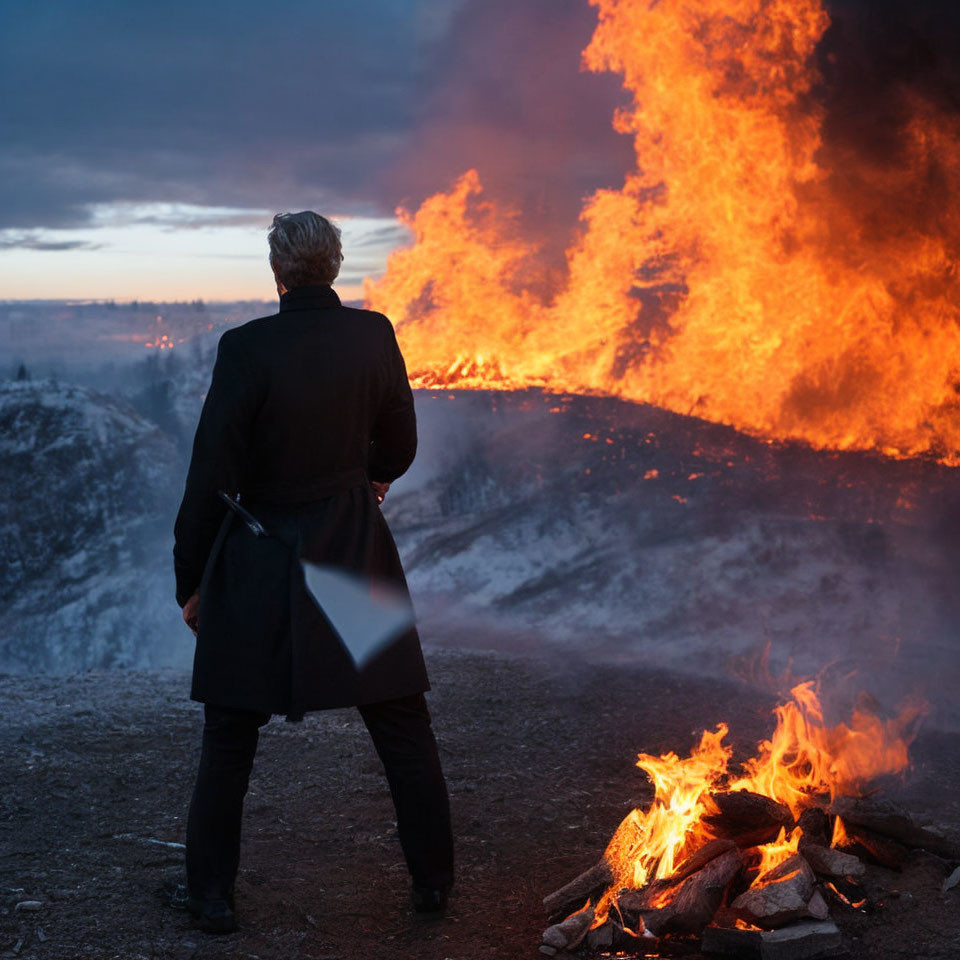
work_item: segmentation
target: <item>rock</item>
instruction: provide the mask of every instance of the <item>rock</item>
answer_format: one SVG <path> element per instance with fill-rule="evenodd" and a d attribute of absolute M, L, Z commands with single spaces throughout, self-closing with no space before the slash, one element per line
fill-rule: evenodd
<path fill-rule="evenodd" d="M 547 956 L 554 956 L 558 952 L 557 948 L 544 944 L 539 947 L 540 953 Z"/>
<path fill-rule="evenodd" d="M 808 903 L 808 909 L 810 916 L 818 920 L 827 920 L 829 917 L 829 908 L 825 900 L 819 890 L 815 890 L 811 898 Z"/>
<path fill-rule="evenodd" d="M 960 867 L 958 867 L 944 882 L 942 890 L 945 893 L 960 884 Z"/>
<path fill-rule="evenodd" d="M 17 903 L 15 907 L 15 912 L 39 912 L 43 907 L 43 902 L 36 900 L 25 900 Z"/>
<path fill-rule="evenodd" d="M 859 878 L 865 875 L 865 866 L 859 858 L 850 854 L 814 843 L 806 843 L 801 841 L 799 849 L 800 854 L 817 874 L 831 878 L 853 877 Z"/>
<path fill-rule="evenodd" d="M 731 957 L 735 960 L 818 960 L 845 955 L 846 951 L 843 945 L 839 930 L 832 921 L 808 921 L 775 931 L 754 931 L 731 928 L 707 927 L 703 934 L 701 948 L 704 954 Z"/>

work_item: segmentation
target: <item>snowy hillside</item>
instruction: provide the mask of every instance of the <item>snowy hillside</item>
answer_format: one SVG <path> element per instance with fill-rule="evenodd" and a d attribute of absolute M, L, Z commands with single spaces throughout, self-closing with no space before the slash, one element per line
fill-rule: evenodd
<path fill-rule="evenodd" d="M 898 462 L 874 455 L 825 453 L 750 439 L 733 430 L 653 408 L 600 398 L 436 392 L 418 398 L 424 449 L 409 481 L 399 483 L 386 503 L 428 639 L 529 650 L 559 644 L 587 658 L 653 663 L 702 672 L 750 671 L 768 642 L 774 664 L 808 675 L 832 664 L 834 670 L 858 670 L 869 688 L 886 699 L 914 690 L 937 700 L 933 684 L 960 681 L 960 651 L 953 626 L 957 617 L 956 562 L 958 551 L 955 471 L 932 463 Z M 941 715 L 954 709 L 943 696 Z"/>
<path fill-rule="evenodd" d="M 181 481 L 178 452 L 170 438 L 122 401 L 76 386 L 47 381 L 0 382 L 0 547 L 4 572 L 0 587 L 0 670 L 10 672 L 71 670 L 116 665 L 182 662 L 185 653 L 180 631 L 170 634 L 179 613 L 172 603 L 170 520 Z"/>
<path fill-rule="evenodd" d="M 778 669 L 792 662 L 796 674 L 856 669 L 873 692 L 887 700 L 915 690 L 937 702 L 940 719 L 948 723 L 955 710 L 930 682 L 932 675 L 946 688 L 960 680 L 954 625 L 960 612 L 955 576 L 960 544 L 955 471 L 932 463 L 891 461 L 875 455 L 826 453 L 752 440 L 727 428 L 652 408 L 601 398 L 437 391 L 417 394 L 422 447 L 413 468 L 390 492 L 385 506 L 406 566 L 426 642 L 646 663 L 703 672 L 750 672 L 768 642 Z M 171 529 L 185 471 L 184 436 L 191 433 L 210 371 L 201 362 L 157 370 L 127 402 L 52 381 L 0 383 L 0 517 L 4 570 L 0 614 L 0 672 L 68 671 L 95 666 L 189 665 L 193 644 L 172 601 Z"/>

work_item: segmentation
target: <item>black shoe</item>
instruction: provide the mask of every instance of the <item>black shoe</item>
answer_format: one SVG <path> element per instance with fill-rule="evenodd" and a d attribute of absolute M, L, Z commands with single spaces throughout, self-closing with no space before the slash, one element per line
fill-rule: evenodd
<path fill-rule="evenodd" d="M 188 901 L 187 908 L 197 921 L 199 928 L 205 932 L 216 934 L 225 934 L 233 932 L 238 928 L 235 912 L 230 904 L 225 900 L 199 900 L 190 896 Z"/>
<path fill-rule="evenodd" d="M 188 911 L 198 922 L 200 929 L 210 933 L 229 933 L 237 930 L 237 923 L 231 896 L 230 900 L 201 900 L 190 895 L 186 883 L 167 884 L 164 892 L 169 906 L 175 909 Z"/>
<path fill-rule="evenodd" d="M 412 899 L 413 907 L 419 919 L 430 920 L 442 918 L 446 913 L 448 897 L 448 890 L 444 888 L 430 888 L 414 885 L 412 889 Z"/>

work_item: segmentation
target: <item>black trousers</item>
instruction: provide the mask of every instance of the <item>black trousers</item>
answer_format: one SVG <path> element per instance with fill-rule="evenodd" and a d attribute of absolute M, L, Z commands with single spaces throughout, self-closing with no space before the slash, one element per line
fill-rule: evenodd
<path fill-rule="evenodd" d="M 400 842 L 414 885 L 430 888 L 447 888 L 453 884 L 453 846 L 448 797 L 427 705 L 422 694 L 358 707 L 382 762 L 395 806 Z M 191 895 L 201 900 L 224 899 L 232 902 L 234 883 L 238 868 L 243 803 L 257 746 L 260 728 L 271 718 L 267 714 L 223 708 L 205 705 L 205 721 L 197 780 L 189 810 L 186 849 L 187 884 Z"/>

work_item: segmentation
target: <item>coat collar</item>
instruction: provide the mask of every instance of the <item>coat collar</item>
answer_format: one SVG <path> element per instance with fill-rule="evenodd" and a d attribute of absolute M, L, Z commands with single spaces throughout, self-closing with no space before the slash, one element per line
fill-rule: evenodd
<path fill-rule="evenodd" d="M 287 291 L 280 296 L 279 307 L 279 312 L 285 312 L 289 310 L 307 310 L 335 308 L 341 305 L 340 299 L 334 290 L 328 285 L 312 285 L 295 288 Z"/>

